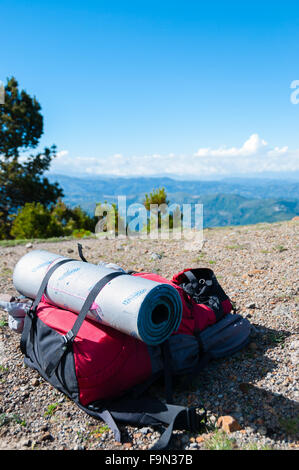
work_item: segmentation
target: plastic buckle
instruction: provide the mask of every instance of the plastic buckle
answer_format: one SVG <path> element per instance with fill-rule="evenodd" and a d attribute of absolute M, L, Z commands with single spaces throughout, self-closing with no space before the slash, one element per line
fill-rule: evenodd
<path fill-rule="evenodd" d="M 27 313 L 27 314 L 30 318 L 32 321 L 33 319 L 34 318 L 36 314 L 37 307 L 36 305 L 33 309 L 32 306 L 33 308 L 33 302 L 29 309 Z"/>
<path fill-rule="evenodd" d="M 63 339 L 66 345 L 67 345 L 71 342 L 72 342 L 74 338 L 74 334 L 73 334 L 72 330 L 70 330 L 66 333 L 67 334 L 63 336 Z"/>

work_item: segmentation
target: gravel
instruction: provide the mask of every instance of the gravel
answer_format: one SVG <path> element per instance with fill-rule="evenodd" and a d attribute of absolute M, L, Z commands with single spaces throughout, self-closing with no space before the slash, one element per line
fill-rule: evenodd
<path fill-rule="evenodd" d="M 235 449 L 298 449 L 299 398 L 298 375 L 299 353 L 298 308 L 298 222 L 290 221 L 281 223 L 225 228 L 206 229 L 204 233 L 205 242 L 202 251 L 187 251 L 179 240 L 142 240 L 134 239 L 108 240 L 85 239 L 81 241 L 86 258 L 91 262 L 107 261 L 119 264 L 125 268 L 139 271 L 156 272 L 170 279 L 173 274 L 187 267 L 208 267 L 213 269 L 220 283 L 236 305 L 238 313 L 250 320 L 254 327 L 250 344 L 242 351 L 231 357 L 213 362 L 192 382 L 181 379 L 175 389 L 175 403 L 200 407 L 202 402 L 208 411 L 208 424 L 201 434 L 175 431 L 170 448 L 193 450 L 222 447 L 228 445 Z M 159 429 L 121 426 L 124 437 L 124 444 L 116 443 L 112 433 L 105 424 L 90 417 L 40 377 L 37 372 L 24 366 L 22 353 L 19 348 L 19 335 L 8 329 L 6 312 L 0 311 L 0 449 L 72 449 L 77 450 L 102 449 L 148 450 L 160 436 Z M 13 247 L 0 247 L 0 293 L 16 294 L 12 282 L 12 273 L 15 264 L 22 255 L 33 249 L 45 249 L 65 255 L 77 253 L 76 240 L 48 243 L 30 243 Z M 218 417 L 228 415 L 235 417 L 242 429 L 228 434 L 225 442 L 222 434 L 216 427 Z M 155 386 L 154 391 L 158 394 L 162 394 L 162 388 Z"/>

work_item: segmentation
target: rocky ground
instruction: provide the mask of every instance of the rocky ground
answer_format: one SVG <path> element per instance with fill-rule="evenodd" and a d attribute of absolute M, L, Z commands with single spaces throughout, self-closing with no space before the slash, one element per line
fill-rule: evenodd
<path fill-rule="evenodd" d="M 208 411 L 208 424 L 199 435 L 176 430 L 171 445 L 171 449 L 298 449 L 299 403 L 298 370 L 299 346 L 298 323 L 298 220 L 280 223 L 226 228 L 208 229 L 204 231 L 204 246 L 200 249 L 187 250 L 180 240 L 139 240 L 135 239 L 107 240 L 87 239 L 82 241 L 85 255 L 90 262 L 108 261 L 119 263 L 125 268 L 140 271 L 154 271 L 168 278 L 185 267 L 211 267 L 224 289 L 236 304 L 239 313 L 250 320 L 255 328 L 250 344 L 240 353 L 227 359 L 215 361 L 191 384 L 178 383 L 174 401 L 179 404 L 199 405 L 203 403 Z M 68 399 L 54 389 L 35 372 L 23 365 L 23 359 L 19 346 L 19 335 L 8 329 L 6 312 L 0 311 L 0 449 L 149 449 L 160 435 L 158 430 L 125 426 L 121 428 L 125 436 L 123 444 L 117 443 L 107 426 L 87 415 Z M 12 274 L 15 263 L 27 251 L 38 247 L 73 257 L 77 256 L 76 240 L 9 247 L 0 246 L 0 293 L 15 294 L 12 282 Z"/>

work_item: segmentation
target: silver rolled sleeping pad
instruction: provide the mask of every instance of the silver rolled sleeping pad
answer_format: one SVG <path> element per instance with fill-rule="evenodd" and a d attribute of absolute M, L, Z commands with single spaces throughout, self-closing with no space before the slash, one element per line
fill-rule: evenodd
<path fill-rule="evenodd" d="M 157 282 L 140 277 L 123 274 L 107 283 L 97 296 L 87 316 L 95 321 L 112 327 L 127 334 L 135 337 L 150 345 L 157 345 L 163 343 L 179 326 L 182 316 L 182 303 L 178 291 L 171 285 Z M 96 265 L 76 260 L 72 260 L 58 267 L 53 273 L 49 279 L 45 293 L 46 300 L 54 305 L 74 312 L 79 313 L 89 293 L 96 283 L 109 274 L 115 272 L 115 267 L 108 268 L 107 265 Z M 49 268 L 66 257 L 43 250 L 33 250 L 22 257 L 15 266 L 13 277 L 13 282 L 16 290 L 26 297 L 34 299 L 36 296 L 42 281 Z"/>

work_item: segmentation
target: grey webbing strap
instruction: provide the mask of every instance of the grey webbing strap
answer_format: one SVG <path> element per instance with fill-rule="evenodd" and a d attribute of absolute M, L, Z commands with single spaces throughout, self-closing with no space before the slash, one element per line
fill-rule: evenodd
<path fill-rule="evenodd" d="M 196 288 L 198 285 L 198 280 L 194 274 L 193 275 L 192 271 L 188 271 L 184 272 L 184 273 L 191 283 L 194 288 Z"/>
<path fill-rule="evenodd" d="M 113 279 L 121 275 L 126 275 L 122 272 L 116 271 L 105 276 L 100 280 L 96 283 L 89 293 L 81 309 L 71 330 L 68 331 L 65 335 L 61 337 L 61 343 L 57 349 L 50 355 L 48 363 L 46 367 L 46 372 L 50 377 L 57 368 L 62 358 L 67 350 L 69 346 L 74 340 L 78 333 L 80 328 L 81 327 L 92 304 L 99 293 L 107 283 L 108 283 Z"/>
<path fill-rule="evenodd" d="M 96 283 L 89 293 L 72 328 L 65 336 L 66 340 L 73 340 L 76 336 L 89 310 L 95 299 L 105 285 L 109 283 L 113 279 L 121 275 L 125 275 L 125 273 L 118 271 L 114 271 L 116 272 L 109 273 Z"/>
<path fill-rule="evenodd" d="M 72 261 L 76 261 L 73 259 L 64 259 L 54 264 L 47 272 L 42 281 L 40 286 L 36 297 L 31 307 L 30 311 L 34 313 L 35 314 L 36 309 L 41 300 L 42 297 L 46 289 L 49 280 L 54 271 L 59 267 L 66 263 Z"/>
<path fill-rule="evenodd" d="M 40 286 L 36 297 L 32 304 L 28 313 L 25 318 L 23 331 L 21 337 L 20 344 L 20 348 L 23 354 L 26 354 L 26 348 L 27 338 L 29 337 L 32 344 L 34 340 L 33 337 L 33 327 L 32 323 L 36 317 L 36 310 L 46 289 L 48 281 L 55 270 L 59 267 L 66 263 L 75 260 L 69 259 L 63 259 L 52 266 L 47 272 L 42 281 Z"/>
<path fill-rule="evenodd" d="M 165 341 L 165 342 L 161 344 L 161 350 L 163 362 L 164 370 L 164 374 L 165 392 L 167 403 L 172 404 L 173 402 L 173 397 L 172 376 L 172 365 L 171 354 L 168 340 Z"/>
<path fill-rule="evenodd" d="M 87 262 L 87 261 L 83 254 L 83 248 L 81 244 L 79 243 L 77 244 L 78 248 L 78 253 L 80 257 L 83 262 Z"/>

